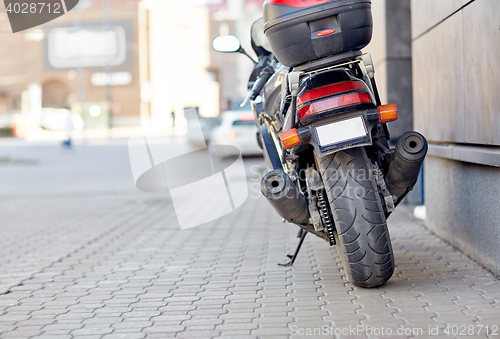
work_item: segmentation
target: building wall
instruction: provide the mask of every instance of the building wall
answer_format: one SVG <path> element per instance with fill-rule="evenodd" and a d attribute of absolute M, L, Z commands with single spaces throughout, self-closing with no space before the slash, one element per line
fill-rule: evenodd
<path fill-rule="evenodd" d="M 473 1 L 459 0 L 411 0 L 412 18 L 414 113 L 416 130 L 424 134 L 430 142 L 429 156 L 426 161 L 425 194 L 427 210 L 427 227 L 496 273 L 500 273 L 500 252 L 499 247 L 500 239 L 499 204 L 500 154 L 500 72 L 498 61 L 500 57 L 500 28 L 498 18 L 500 11 L 500 2 L 496 0 L 477 0 Z"/>
<path fill-rule="evenodd" d="M 2 46 L 0 50 L 0 97 L 0 105 L 4 104 L 4 110 L 21 110 L 21 93 L 26 90 L 30 83 L 39 83 L 42 87 L 49 82 L 56 81 L 66 87 L 67 99 L 65 105 L 58 105 L 68 107 L 76 101 L 99 102 L 107 102 L 106 88 L 92 86 L 90 79 L 92 74 L 96 72 L 105 72 L 105 67 L 94 67 L 84 69 L 82 82 L 84 86 L 84 96 L 78 86 L 79 81 L 76 77 L 76 69 L 58 69 L 48 68 L 44 57 L 46 40 L 52 28 L 58 26 L 74 27 L 78 15 L 83 26 L 88 24 L 97 25 L 103 24 L 103 12 L 100 1 L 93 1 L 91 8 L 76 8 L 68 13 L 46 24 L 33 29 L 12 34 L 3 4 L 0 4 L 0 42 Z M 140 103 L 140 88 L 138 58 L 138 0 L 129 1 L 113 0 L 111 4 L 110 22 L 128 22 L 131 26 L 131 41 L 128 42 L 127 51 L 130 63 L 110 68 L 112 72 L 124 71 L 132 73 L 132 83 L 125 86 L 113 86 L 112 93 L 114 124 L 122 124 L 139 123 Z M 43 39 L 39 40 L 30 38 L 33 32 L 43 32 Z M 50 107 L 54 103 L 46 102 Z"/>
<path fill-rule="evenodd" d="M 221 112 L 226 110 L 235 103 L 234 101 L 240 97 L 238 90 L 238 79 L 236 75 L 238 71 L 237 60 L 241 55 L 236 53 L 221 53 L 216 51 L 210 45 L 210 57 L 211 63 L 210 70 L 216 78 L 220 86 Z M 236 22 L 228 15 L 227 11 L 222 11 L 220 10 L 216 12 L 214 10 L 211 14 L 210 29 L 210 41 L 213 41 L 218 35 L 236 34 Z"/>
<path fill-rule="evenodd" d="M 500 2 L 493 0 L 477 0 L 456 12 L 467 1 L 445 0 L 437 2 L 430 0 L 413 0 L 412 5 L 414 26 L 413 31 L 415 85 L 415 96 L 416 126 L 433 142 L 449 142 L 500 146 L 500 87 L 500 69 L 498 65 L 500 54 L 500 30 L 498 18 L 500 11 Z"/>
<path fill-rule="evenodd" d="M 206 6 L 186 6 L 168 2 L 158 1 L 149 4 L 150 22 L 149 45 L 150 78 L 154 95 L 151 104 L 151 116 L 154 127 L 169 122 L 171 112 L 182 114 L 185 107 L 198 107 L 200 115 L 204 117 L 217 117 L 220 111 L 219 92 L 219 85 L 210 73 L 211 65 L 210 12 Z"/>
<path fill-rule="evenodd" d="M 363 50 L 371 54 L 375 68 L 375 76 L 382 104 L 391 103 L 397 103 L 399 119 L 388 125 L 393 144 L 404 133 L 413 129 L 412 69 L 411 46 L 411 11 L 410 0 L 372 0 L 372 13 L 374 24 L 373 37 L 371 43 Z M 403 203 L 421 203 L 423 199 L 423 191 L 422 178 L 420 178 L 413 190 L 405 199 Z"/>
<path fill-rule="evenodd" d="M 411 49 L 411 29 L 410 0 L 372 0 L 372 11 L 374 22 L 374 31 L 372 41 L 364 50 L 372 55 L 375 67 L 375 76 L 380 94 L 382 103 L 397 103 L 400 120 L 390 123 L 389 127 L 392 137 L 396 140 L 399 136 L 413 128 L 412 86 Z"/>

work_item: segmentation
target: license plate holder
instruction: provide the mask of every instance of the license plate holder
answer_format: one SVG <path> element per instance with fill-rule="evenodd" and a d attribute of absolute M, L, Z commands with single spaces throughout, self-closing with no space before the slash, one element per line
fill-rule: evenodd
<path fill-rule="evenodd" d="M 356 116 L 344 120 L 331 122 L 327 124 L 319 125 L 314 128 L 319 148 L 335 148 L 343 146 L 347 144 L 362 142 L 370 139 L 365 121 L 362 116 Z"/>

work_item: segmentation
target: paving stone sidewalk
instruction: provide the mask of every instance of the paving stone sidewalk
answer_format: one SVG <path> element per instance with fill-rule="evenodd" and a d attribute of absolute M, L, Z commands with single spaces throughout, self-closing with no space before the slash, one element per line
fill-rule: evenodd
<path fill-rule="evenodd" d="M 219 220 L 191 230 L 180 231 L 172 205 L 167 195 L 145 194 L 128 189 L 118 190 L 116 185 L 110 191 L 100 187 L 80 193 L 64 193 L 30 196 L 22 195 L 0 196 L 0 338 L 209 338 L 223 336 L 238 338 L 410 338 L 500 338 L 500 280 L 471 260 L 427 231 L 411 214 L 411 208 L 403 206 L 388 220 L 397 264 L 393 279 L 378 289 L 359 289 L 348 283 L 342 269 L 337 251 L 322 240 L 309 235 L 293 268 L 276 265 L 285 261 L 285 254 L 293 251 L 298 241 L 296 227 L 282 222 L 263 198 L 252 189 L 250 198 L 242 208 Z M 104 156 L 108 151 L 118 155 L 116 172 L 126 163 L 126 153 L 110 147 L 94 153 Z M 1 179 L 14 170 L 0 166 Z M 261 159 L 248 159 L 247 164 L 261 166 Z M 43 165 L 19 171 L 45 171 Z M 249 171 L 253 188 L 257 179 L 254 171 Z M 65 156 L 55 152 L 54 157 Z"/>

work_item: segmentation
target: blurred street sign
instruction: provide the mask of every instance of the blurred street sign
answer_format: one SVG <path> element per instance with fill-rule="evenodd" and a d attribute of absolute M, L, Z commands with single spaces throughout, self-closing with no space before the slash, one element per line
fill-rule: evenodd
<path fill-rule="evenodd" d="M 45 52 L 46 68 L 55 70 L 82 67 L 86 68 L 112 66 L 126 66 L 131 64 L 130 53 L 127 47 L 132 38 L 132 28 L 130 22 L 112 22 L 108 27 L 101 24 L 83 24 L 80 28 L 76 29 L 72 26 L 66 26 L 50 27 L 45 42 Z"/>
<path fill-rule="evenodd" d="M 126 53 L 126 41 L 124 29 L 118 26 L 114 26 L 106 30 L 97 28 L 86 28 L 76 31 L 73 29 L 63 28 L 54 30 L 50 33 L 48 41 L 49 46 L 48 55 L 49 63 L 56 68 L 68 68 L 81 66 L 88 67 L 104 66 L 108 63 L 114 66 L 120 65 L 125 61 Z"/>
<path fill-rule="evenodd" d="M 114 72 L 110 73 L 102 72 L 96 72 L 91 74 L 90 80 L 92 85 L 96 87 L 113 86 L 126 86 L 132 84 L 132 74 L 129 72 Z"/>

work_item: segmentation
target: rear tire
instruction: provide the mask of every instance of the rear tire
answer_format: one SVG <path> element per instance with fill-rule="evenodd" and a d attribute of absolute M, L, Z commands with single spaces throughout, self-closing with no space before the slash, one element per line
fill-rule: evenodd
<path fill-rule="evenodd" d="M 350 282 L 356 286 L 366 288 L 373 288 L 383 285 L 392 275 L 394 271 L 394 258 L 385 216 L 375 180 L 371 168 L 371 163 L 367 156 L 364 148 L 354 148 L 317 159 L 317 165 L 323 180 L 336 230 L 335 236 L 340 252 L 345 272 Z"/>

